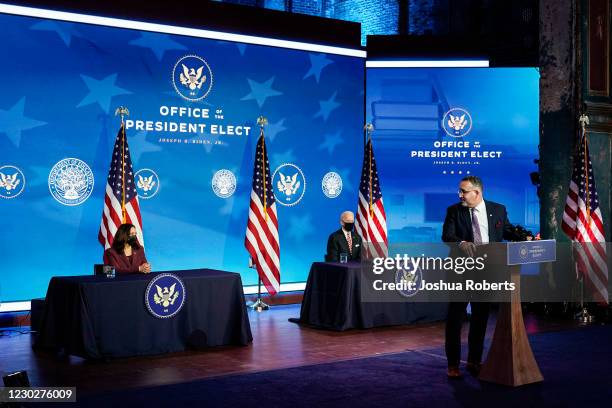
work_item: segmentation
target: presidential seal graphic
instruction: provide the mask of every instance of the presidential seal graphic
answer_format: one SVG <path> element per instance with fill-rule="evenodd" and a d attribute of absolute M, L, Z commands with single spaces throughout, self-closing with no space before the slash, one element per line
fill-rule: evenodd
<path fill-rule="evenodd" d="M 160 183 L 158 175 L 152 170 L 147 168 L 138 170 L 135 174 L 135 180 L 137 189 L 138 197 L 144 199 L 149 199 L 155 196 L 158 192 L 160 187 Z"/>
<path fill-rule="evenodd" d="M 212 187 L 213 191 L 218 197 L 223 198 L 228 198 L 233 195 L 236 189 L 237 183 L 235 175 L 229 170 L 225 169 L 216 171 L 212 179 Z"/>
<path fill-rule="evenodd" d="M 49 189 L 51 194 L 55 200 L 64 205 L 71 206 L 79 205 L 88 199 L 92 192 L 94 184 L 94 176 L 89 166 L 82 160 L 75 158 L 67 158 L 60 161 L 54 165 L 50 172 L 48 180 Z"/>
<path fill-rule="evenodd" d="M 519 249 L 519 254 L 520 258 L 524 260 L 528 258 L 529 253 L 528 249 L 526 245 L 521 245 Z"/>
<path fill-rule="evenodd" d="M 442 120 L 442 127 L 449 136 L 457 138 L 466 136 L 472 130 L 472 120 L 471 116 L 467 110 L 460 108 L 451 108 L 444 116 Z"/>
<path fill-rule="evenodd" d="M 188 55 L 179 59 L 174 66 L 172 73 L 172 79 L 174 88 L 181 97 L 189 101 L 195 102 L 203 99 L 208 95 L 212 88 L 213 82 L 213 75 L 210 67 L 206 61 L 197 55 Z"/>
<path fill-rule="evenodd" d="M 290 163 L 284 163 L 275 170 L 272 176 L 272 183 L 274 187 L 274 194 L 275 198 L 280 205 L 287 206 L 293 206 L 299 203 L 303 198 L 306 188 L 306 181 L 302 170 L 294 164 Z"/>
<path fill-rule="evenodd" d="M 6 199 L 12 199 L 18 197 L 24 190 L 26 181 L 23 172 L 17 167 L 10 165 L 5 165 L 0 167 L 0 197 Z"/>
<path fill-rule="evenodd" d="M 395 283 L 400 285 L 397 289 L 398 293 L 402 296 L 408 298 L 416 295 L 419 290 L 421 284 L 422 278 L 422 272 L 420 268 L 415 268 L 411 260 L 409 263 L 408 268 L 404 269 L 398 269 L 395 274 Z"/>
<path fill-rule="evenodd" d="M 322 180 L 322 189 L 325 196 L 329 198 L 335 198 L 339 196 L 342 190 L 343 185 L 341 176 L 337 173 L 332 171 L 325 174 Z"/>
<path fill-rule="evenodd" d="M 168 273 L 164 273 L 156 276 L 150 281 L 146 289 L 145 296 L 145 303 L 147 308 L 152 315 L 158 318 L 163 319 L 174 317 L 180 311 L 184 304 L 186 298 L 185 285 L 179 277 L 173 274 Z"/>

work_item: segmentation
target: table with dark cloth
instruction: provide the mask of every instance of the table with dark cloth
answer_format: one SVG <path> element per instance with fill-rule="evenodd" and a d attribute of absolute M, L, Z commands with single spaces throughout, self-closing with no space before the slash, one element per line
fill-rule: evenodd
<path fill-rule="evenodd" d="M 363 302 L 361 295 L 361 267 L 359 263 L 337 263 L 315 262 L 311 267 L 302 304 L 299 322 L 321 328 L 341 331 L 353 328 L 363 329 L 382 326 L 401 325 L 442 320 L 446 317 L 447 303 L 433 303 L 411 302 L 407 300 L 403 302 Z"/>
<path fill-rule="evenodd" d="M 36 349 L 64 350 L 69 354 L 95 359 L 157 354 L 179 351 L 192 347 L 198 348 L 223 345 L 245 345 L 253 340 L 243 294 L 242 282 L 239 274 L 207 269 L 197 270 L 171 271 L 164 272 L 177 275 L 185 285 L 186 298 L 182 308 L 174 317 L 162 319 L 154 317 L 147 309 L 145 302 L 145 292 L 148 284 L 157 274 L 142 274 L 122 275 L 112 278 L 93 276 L 52 277 L 49 284 L 40 329 L 34 344 Z"/>

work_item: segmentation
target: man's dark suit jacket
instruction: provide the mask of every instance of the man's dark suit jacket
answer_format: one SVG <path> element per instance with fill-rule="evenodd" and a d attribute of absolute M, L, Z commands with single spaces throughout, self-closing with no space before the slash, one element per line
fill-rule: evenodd
<path fill-rule="evenodd" d="M 362 243 L 361 237 L 353 230 L 351 233 L 352 241 L 352 251 L 349 253 L 348 243 L 344 232 L 341 228 L 329 236 L 327 247 L 327 253 L 325 257 L 325 261 L 330 262 L 338 262 L 340 257 L 340 253 L 346 253 L 349 260 L 360 260 L 360 258 Z"/>
<path fill-rule="evenodd" d="M 461 205 L 461 202 L 448 207 L 446 217 L 443 226 L 442 240 L 445 242 L 456 243 L 463 241 L 473 242 L 474 238 L 472 228 L 472 223 L 470 215 L 470 209 Z M 515 234 L 512 231 L 512 226 L 508 220 L 507 213 L 505 206 L 497 203 L 485 200 L 486 209 L 488 221 L 488 228 L 489 242 L 500 242 L 504 240 L 511 240 L 515 238 Z"/>

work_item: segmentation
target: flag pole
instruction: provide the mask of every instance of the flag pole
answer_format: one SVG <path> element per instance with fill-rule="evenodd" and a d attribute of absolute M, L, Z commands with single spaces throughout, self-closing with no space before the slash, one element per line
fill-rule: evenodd
<path fill-rule="evenodd" d="M 374 218 L 373 210 L 372 187 L 372 152 L 371 135 L 374 129 L 373 124 L 368 123 L 363 127 L 366 131 L 367 135 L 367 140 L 366 145 L 367 147 L 367 143 L 370 143 L 369 154 L 369 207 L 370 217 Z"/>
<path fill-rule="evenodd" d="M 585 181 L 586 203 L 587 221 L 587 225 L 590 225 L 591 220 L 590 213 L 590 202 L 589 179 L 589 172 L 588 165 L 589 167 L 588 158 L 588 148 L 586 134 L 586 126 L 590 123 L 587 115 L 581 115 L 579 120 L 581 125 L 581 138 L 580 143 L 584 143 L 584 161 L 585 165 L 584 172 Z"/>
<path fill-rule="evenodd" d="M 126 136 L 125 133 L 125 129 L 124 116 L 129 115 L 129 111 L 127 107 L 121 106 L 115 110 L 115 116 L 120 115 L 121 122 L 122 142 L 122 199 L 121 204 L 122 220 L 122 224 L 125 224 L 127 220 L 126 214 L 125 203 L 125 155 L 125 140 Z"/>
<path fill-rule="evenodd" d="M 267 177 L 266 171 L 262 170 L 263 180 L 263 190 L 264 208 L 265 221 L 268 222 L 267 203 L 267 184 L 266 175 Z M 264 128 L 268 123 L 267 119 L 263 116 L 259 116 L 257 120 L 257 125 L 261 126 L 260 127 L 260 137 L 264 139 Z M 266 159 L 265 142 L 262 145 L 262 168 L 265 169 L 266 163 Z"/>
<path fill-rule="evenodd" d="M 267 310 L 271 307 L 264 302 L 263 301 L 261 297 L 261 282 L 262 284 L 261 278 L 258 278 L 258 287 L 257 300 L 248 306 L 256 312 L 261 312 Z M 253 261 L 251 257 L 249 257 L 249 268 L 254 269 L 256 270 L 256 266 Z M 257 271 L 258 275 L 259 277 L 259 273 Z"/>
<path fill-rule="evenodd" d="M 373 212 L 372 193 L 372 168 L 371 151 L 372 153 L 371 137 L 374 127 L 372 123 L 366 123 L 363 128 L 365 133 L 364 140 L 364 148 L 366 150 L 369 142 L 370 144 L 368 163 L 369 166 L 368 171 L 369 182 L 368 189 L 368 207 L 367 212 L 366 225 L 362 226 L 362 237 L 365 247 L 365 256 L 369 259 L 371 252 L 371 242 L 368 228 L 369 222 L 374 216 Z M 366 159 L 364 150 L 364 165 Z M 359 208 L 356 209 L 359 213 Z"/>
<path fill-rule="evenodd" d="M 577 313 L 575 317 L 581 325 L 587 325 L 593 322 L 594 318 L 589 312 L 587 308 L 584 303 L 584 273 L 580 280 L 580 312 Z"/>
<path fill-rule="evenodd" d="M 267 203 L 267 175 L 265 170 L 266 168 L 266 161 L 265 142 L 262 147 L 262 162 L 263 184 L 263 192 L 265 221 L 266 223 L 268 222 Z M 261 278 L 259 275 L 259 271 L 257 271 L 258 275 L 258 287 L 257 300 L 250 307 L 257 312 L 261 312 L 269 309 L 270 307 L 261 299 Z M 260 116 L 257 119 L 257 124 L 260 128 L 260 137 L 264 138 L 264 128 L 268 123 L 267 118 Z M 252 258 L 249 258 L 249 263 L 251 268 L 256 268 Z"/>
<path fill-rule="evenodd" d="M 585 170 L 586 205 L 587 215 L 587 224 L 591 223 L 590 214 L 590 202 L 589 189 L 588 166 L 586 130 L 586 126 L 590 123 L 587 114 L 582 114 L 579 119 L 581 127 L 581 137 L 578 143 L 584 143 L 584 150 L 585 158 L 584 156 Z M 584 281 L 585 277 L 583 272 L 580 276 L 580 311 L 576 315 L 576 320 L 578 320 L 580 324 L 585 325 L 592 323 L 594 319 L 588 310 L 584 303 Z M 575 262 L 576 273 L 578 276 L 578 270 L 577 265 Z M 573 257 L 573 250 L 572 255 Z"/>

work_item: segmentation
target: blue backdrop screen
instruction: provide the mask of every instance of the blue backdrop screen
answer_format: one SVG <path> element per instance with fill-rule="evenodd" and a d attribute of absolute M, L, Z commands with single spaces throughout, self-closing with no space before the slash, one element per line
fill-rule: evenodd
<path fill-rule="evenodd" d="M 272 172 L 291 178 L 294 183 L 288 194 L 277 191 L 282 283 L 305 281 L 312 261 L 323 259 L 328 233 L 338 228 L 339 212 L 356 207 L 362 143 L 364 63 L 362 58 L 226 41 L 0 14 L 2 61 L 0 70 L 0 172 L 3 176 L 0 192 L 2 267 L 0 274 L 0 300 L 21 300 L 44 296 L 50 276 L 90 274 L 94 263 L 102 262 L 103 249 L 97 240 L 112 149 L 120 121 L 113 113 L 118 106 L 129 107 L 126 128 L 138 188 L 147 256 L 155 271 L 208 267 L 242 273 L 243 284 L 256 284 L 257 274 L 249 268 L 244 243 L 256 139 L 259 133 L 255 121 L 262 114 L 270 120 L 266 132 Z M 70 167 L 82 185 L 72 193 L 58 192 L 57 182 L 69 182 L 66 171 L 58 178 L 62 165 Z"/>
<path fill-rule="evenodd" d="M 366 118 L 375 125 L 374 143 L 378 169 L 385 202 L 389 238 L 391 242 L 439 242 L 447 206 L 458 202 L 457 190 L 460 179 L 468 175 L 477 175 L 483 179 L 485 198 L 506 205 L 511 223 L 520 223 L 535 232 L 539 230 L 539 205 L 535 187 L 531 183 L 529 174 L 538 170 L 533 160 L 538 157 L 539 108 L 538 73 L 535 68 L 367 68 Z"/>

